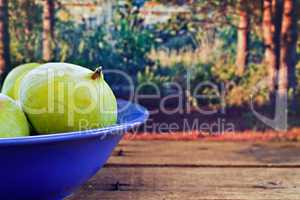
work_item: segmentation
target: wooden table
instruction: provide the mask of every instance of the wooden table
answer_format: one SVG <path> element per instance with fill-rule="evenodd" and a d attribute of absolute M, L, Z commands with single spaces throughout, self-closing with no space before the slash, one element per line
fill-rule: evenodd
<path fill-rule="evenodd" d="M 238 200 L 259 200 L 263 199 L 272 200 L 300 200 L 300 143 L 240 143 L 224 142 L 220 143 L 214 142 L 188 141 L 122 141 L 113 154 L 105 168 L 103 169 L 74 195 L 67 200 L 97 200 L 101 199 L 110 200 L 182 200 L 219 200 L 223 199 Z"/>

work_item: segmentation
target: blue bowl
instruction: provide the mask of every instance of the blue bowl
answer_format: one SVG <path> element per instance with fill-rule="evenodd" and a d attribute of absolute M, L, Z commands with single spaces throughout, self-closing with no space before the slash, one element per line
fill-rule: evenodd
<path fill-rule="evenodd" d="M 117 125 L 105 128 L 92 130 L 58 134 L 6 139 L 0 139 L 0 200 L 55 200 L 62 199 L 69 195 L 77 189 L 96 173 L 105 163 L 122 137 L 123 133 L 143 123 L 148 118 L 148 114 L 147 110 L 140 106 L 123 100 L 118 100 L 118 121 Z"/>

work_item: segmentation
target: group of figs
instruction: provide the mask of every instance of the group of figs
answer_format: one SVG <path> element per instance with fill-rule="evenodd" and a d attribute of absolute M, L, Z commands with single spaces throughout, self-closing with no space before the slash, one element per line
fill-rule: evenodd
<path fill-rule="evenodd" d="M 14 68 L 7 76 L 3 83 L 2 90 L 0 96 L 0 138 L 12 138 L 32 135 L 60 133 L 106 127 L 115 124 L 117 120 L 117 104 L 116 99 L 109 85 L 105 82 L 101 68 L 97 68 L 94 72 L 88 69 L 77 65 L 66 63 L 48 63 L 44 64 L 34 63 L 27 63 Z"/>

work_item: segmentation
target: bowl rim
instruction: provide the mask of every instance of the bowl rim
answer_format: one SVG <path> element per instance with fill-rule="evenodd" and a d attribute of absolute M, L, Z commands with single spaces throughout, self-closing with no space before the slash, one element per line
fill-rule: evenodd
<path fill-rule="evenodd" d="M 133 119 L 125 123 L 122 123 L 103 128 L 92 129 L 88 130 L 80 131 L 76 131 L 63 133 L 47 134 L 42 135 L 26 136 L 10 138 L 0 138 L 0 146 L 14 145 L 18 145 L 37 144 L 43 143 L 60 142 L 74 140 L 91 138 L 95 137 L 99 137 L 100 139 L 104 139 L 110 135 L 121 135 L 130 130 L 144 123 L 149 117 L 149 113 L 147 109 L 142 106 L 135 103 L 132 103 L 126 100 L 118 99 L 118 103 L 128 103 L 131 107 L 135 107 L 135 111 L 138 111 L 139 115 Z"/>

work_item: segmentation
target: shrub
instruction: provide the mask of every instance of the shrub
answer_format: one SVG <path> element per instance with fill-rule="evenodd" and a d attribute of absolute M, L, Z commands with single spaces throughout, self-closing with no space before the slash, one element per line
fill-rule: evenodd
<path fill-rule="evenodd" d="M 227 93 L 226 98 L 228 105 L 233 106 L 239 106 L 243 105 L 248 104 L 252 101 L 254 103 L 260 105 L 264 105 L 269 99 L 269 94 L 267 82 L 266 78 L 267 76 L 267 70 L 266 66 L 257 64 L 250 64 L 246 73 L 238 82 L 234 82 L 234 84 L 231 89 L 230 87 Z"/>
<path fill-rule="evenodd" d="M 129 75 L 136 84 L 136 77 L 138 72 L 143 72 L 147 65 L 152 65 L 152 63 L 146 56 L 154 44 L 151 33 L 145 29 L 136 25 L 134 26 L 139 20 L 136 15 L 123 16 L 121 19 L 120 13 L 117 12 L 112 24 L 103 24 L 103 25 L 91 30 L 86 28 L 83 24 L 76 24 L 72 22 L 65 22 L 61 21 L 57 24 L 58 36 L 56 39 L 56 59 L 62 61 L 76 63 L 90 68 L 94 68 L 100 65 L 107 69 L 121 70 Z M 122 80 L 112 75 L 107 78 L 111 84 L 118 84 L 122 85 Z"/>
<path fill-rule="evenodd" d="M 156 92 L 153 86 L 154 85 L 157 89 L 161 91 L 163 90 L 163 86 L 170 81 L 170 77 L 161 75 L 157 72 L 158 70 L 154 68 L 146 67 L 145 71 L 143 72 L 138 72 L 137 79 L 137 83 L 142 89 L 138 92 L 141 94 L 156 94 Z"/>
<path fill-rule="evenodd" d="M 11 0 L 9 3 L 9 24 L 10 42 L 10 46 L 11 62 L 13 66 L 26 62 L 38 61 L 41 60 L 42 50 L 42 5 L 37 4 L 33 1 L 26 1 Z M 22 4 L 26 3 L 26 6 L 22 5 Z M 34 10 L 34 12 L 31 11 Z"/>

